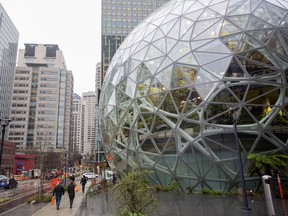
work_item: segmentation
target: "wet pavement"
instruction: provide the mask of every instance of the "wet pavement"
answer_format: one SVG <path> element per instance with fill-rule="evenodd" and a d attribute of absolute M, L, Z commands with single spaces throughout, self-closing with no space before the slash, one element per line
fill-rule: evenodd
<path fill-rule="evenodd" d="M 218 196 L 198 194 L 189 194 L 173 192 L 155 192 L 155 195 L 159 203 L 158 209 L 153 212 L 152 216 L 186 216 L 190 215 L 201 216 L 263 216 L 268 215 L 264 196 L 254 196 L 248 197 L 248 205 L 252 210 L 248 212 L 242 210 L 242 196 L 233 195 L 229 196 Z M 111 191 L 107 193 L 103 193 L 93 196 L 89 196 L 79 191 L 76 195 L 72 209 L 69 208 L 69 199 L 67 193 L 63 196 L 60 207 L 60 210 L 57 211 L 55 206 L 51 206 L 50 204 L 23 204 L 10 210 L 9 212 L 1 213 L 0 211 L 0 216 L 46 216 L 44 215 L 55 216 L 112 216 L 116 215 L 117 202 L 114 201 Z M 287 216 L 288 200 L 277 199 L 275 207 L 276 215 L 283 216 Z M 286 208 L 286 213 L 285 215 L 283 204 Z"/>
<path fill-rule="evenodd" d="M 33 214 L 41 209 L 47 205 L 46 203 L 40 203 L 32 205 L 31 204 L 23 203 L 23 204 L 13 207 L 15 208 L 10 208 L 10 209 L 4 212 L 0 212 L 0 216 L 29 216 L 33 215 Z"/>
<path fill-rule="evenodd" d="M 242 209 L 242 196 L 230 195 L 232 196 L 218 196 L 198 194 L 189 194 L 173 192 L 159 192 L 154 194 L 159 201 L 159 208 L 150 216 L 186 216 L 190 215 L 201 216 L 263 216 L 268 215 L 266 205 L 265 198 L 262 196 L 254 196 L 248 198 L 248 206 L 252 210 L 248 212 Z M 82 204 L 78 210 L 76 216 L 112 216 L 116 215 L 117 204 L 114 202 L 111 194 L 102 193 L 96 196 L 87 196 L 87 200 L 83 200 Z M 279 199 L 275 208 L 276 215 L 282 216 L 286 216 L 282 206 L 282 200 Z M 284 202 L 287 210 L 288 208 L 288 200 L 284 200 Z"/>

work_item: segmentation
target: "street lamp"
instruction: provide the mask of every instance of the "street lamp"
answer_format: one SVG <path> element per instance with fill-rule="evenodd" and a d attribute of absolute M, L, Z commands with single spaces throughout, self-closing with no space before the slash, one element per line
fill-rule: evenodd
<path fill-rule="evenodd" d="M 2 157 L 4 142 L 4 138 L 6 127 L 10 124 L 8 123 L 12 120 L 6 118 L 2 118 L 1 120 L 0 118 L 2 129 L 2 138 L 1 142 L 0 157 L 0 173 L 2 173 L 3 175 L 2 168 Z"/>
<path fill-rule="evenodd" d="M 64 178 L 64 186 L 66 186 L 66 183 L 67 179 L 66 181 L 67 177 L 67 154 L 68 152 L 66 148 L 64 148 L 65 154 L 65 166 L 64 173 L 65 171 Z"/>
<path fill-rule="evenodd" d="M 242 209 L 246 211 L 250 211 L 251 209 L 248 205 L 246 192 L 246 188 L 244 176 L 242 160 L 241 156 L 239 140 L 237 129 L 237 121 L 239 117 L 240 113 L 240 109 L 233 112 L 233 123 L 234 133 L 236 141 L 238 157 L 239 161 L 240 175 L 241 180 L 242 190 L 243 201 L 244 205 Z"/>

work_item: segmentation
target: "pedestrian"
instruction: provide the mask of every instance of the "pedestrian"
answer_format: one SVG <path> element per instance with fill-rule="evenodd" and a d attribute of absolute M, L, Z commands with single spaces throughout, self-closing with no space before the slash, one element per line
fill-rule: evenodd
<path fill-rule="evenodd" d="M 70 180 L 73 181 L 73 184 L 75 180 L 75 176 L 73 174 L 70 176 Z"/>
<path fill-rule="evenodd" d="M 85 186 L 87 182 L 87 179 L 85 175 L 83 175 L 80 181 L 80 183 L 82 186 L 82 191 L 84 194 L 85 190 Z"/>
<path fill-rule="evenodd" d="M 59 210 L 60 203 L 61 201 L 62 195 L 64 195 L 65 191 L 63 186 L 61 185 L 60 181 L 58 181 L 56 186 L 53 190 L 53 197 L 55 193 L 55 197 L 57 210 Z"/>
<path fill-rule="evenodd" d="M 70 203 L 70 208 L 72 208 L 74 197 L 75 199 L 75 186 L 77 185 L 75 185 L 73 180 L 70 180 L 70 184 L 68 185 L 68 189 L 67 189 L 69 197 Z"/>
<path fill-rule="evenodd" d="M 112 182 L 114 186 L 116 182 L 117 180 L 117 179 L 114 173 L 113 172 L 112 178 Z"/>

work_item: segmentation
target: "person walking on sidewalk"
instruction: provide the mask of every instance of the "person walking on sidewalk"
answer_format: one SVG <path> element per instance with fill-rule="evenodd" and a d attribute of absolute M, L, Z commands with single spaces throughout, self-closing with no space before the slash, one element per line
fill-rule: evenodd
<path fill-rule="evenodd" d="M 82 186 L 82 191 L 84 194 L 85 190 L 85 186 L 87 182 L 87 178 L 84 174 L 81 179 L 80 183 Z"/>
<path fill-rule="evenodd" d="M 68 184 L 68 189 L 67 189 L 69 197 L 70 203 L 70 208 L 72 208 L 74 197 L 75 199 L 75 185 L 73 180 L 71 180 L 69 186 Z"/>
<path fill-rule="evenodd" d="M 75 176 L 72 174 L 70 177 L 70 181 L 71 179 L 74 183 L 75 179 Z"/>
<path fill-rule="evenodd" d="M 57 184 L 55 188 L 53 190 L 53 197 L 55 193 L 55 197 L 57 210 L 59 210 L 61 199 L 65 192 L 64 188 L 59 181 L 58 183 L 57 181 Z"/>

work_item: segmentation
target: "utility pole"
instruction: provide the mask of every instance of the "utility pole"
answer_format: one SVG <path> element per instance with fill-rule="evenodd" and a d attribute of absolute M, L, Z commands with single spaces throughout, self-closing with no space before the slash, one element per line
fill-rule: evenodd
<path fill-rule="evenodd" d="M 4 145 L 4 140 L 6 127 L 8 126 L 11 121 L 11 120 L 6 118 L 2 118 L 1 120 L 0 118 L 2 129 L 2 137 L 1 142 L 0 157 L 0 174 L 4 174 L 4 172 L 2 170 L 2 157 Z"/>
<path fill-rule="evenodd" d="M 247 198 L 246 191 L 246 187 L 245 183 L 243 167 L 241 155 L 239 140 L 237 128 L 237 121 L 239 117 L 241 109 L 234 111 L 233 116 L 233 125 L 234 133 L 236 141 L 239 164 L 239 167 L 242 189 L 243 203 L 244 205 L 242 209 L 245 211 L 250 211 L 251 209 L 250 207 L 249 209 Z"/>

